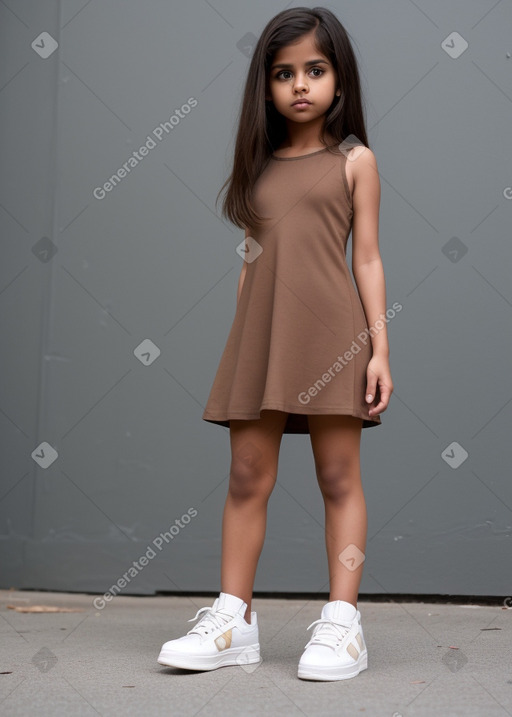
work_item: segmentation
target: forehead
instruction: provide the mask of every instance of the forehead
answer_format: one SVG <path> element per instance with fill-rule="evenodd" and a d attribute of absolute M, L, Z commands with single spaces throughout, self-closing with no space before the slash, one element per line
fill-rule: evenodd
<path fill-rule="evenodd" d="M 279 63 L 283 63 L 295 65 L 302 65 L 309 61 L 316 59 L 323 59 L 328 62 L 328 58 L 316 47 L 314 35 L 315 34 L 311 33 L 302 37 L 297 41 L 292 44 L 284 46 L 277 50 L 273 57 L 272 66 Z"/>

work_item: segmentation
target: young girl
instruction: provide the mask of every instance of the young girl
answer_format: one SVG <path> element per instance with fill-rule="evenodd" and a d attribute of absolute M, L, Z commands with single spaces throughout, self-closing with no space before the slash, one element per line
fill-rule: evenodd
<path fill-rule="evenodd" d="M 378 243 L 380 186 L 376 160 L 368 145 L 362 107 L 358 68 L 348 34 L 329 9 L 299 7 L 280 12 L 266 26 L 256 46 L 249 68 L 235 148 L 233 166 L 222 214 L 245 231 L 244 262 L 239 282 L 236 313 L 202 419 L 229 428 L 231 449 L 230 478 L 222 525 L 221 591 L 212 607 L 201 608 L 190 622 L 202 617 L 186 635 L 163 644 L 158 660 L 160 664 L 195 670 L 211 670 L 222 666 L 260 662 L 257 615 L 251 608 L 253 585 L 266 530 L 267 503 L 276 481 L 282 433 L 309 434 L 319 486 L 325 503 L 325 530 L 331 592 L 313 631 L 298 664 L 298 678 L 318 680 L 340 680 L 354 677 L 367 667 L 367 654 L 357 602 L 366 545 L 367 515 L 360 473 L 360 429 L 379 425 L 393 391 L 385 317 L 385 281 Z M 358 292 L 351 278 L 344 252 L 352 230 L 352 269 Z"/>

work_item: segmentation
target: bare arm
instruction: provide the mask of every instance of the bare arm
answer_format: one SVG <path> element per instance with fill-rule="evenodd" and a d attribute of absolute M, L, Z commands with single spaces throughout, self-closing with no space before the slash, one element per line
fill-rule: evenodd
<path fill-rule="evenodd" d="M 371 337 L 373 353 L 367 367 L 367 376 L 366 399 L 370 416 L 375 416 L 387 409 L 393 388 L 393 384 L 389 367 L 389 347 L 385 317 L 386 307 L 386 294 L 384 272 L 378 244 L 378 232 L 380 197 L 380 183 L 376 159 L 370 149 L 366 148 L 353 162 L 354 187 L 353 192 L 352 269 L 369 327 L 374 329 Z"/>
<path fill-rule="evenodd" d="M 376 159 L 371 149 L 367 148 L 353 162 L 354 187 L 353 194 L 352 269 L 367 319 L 369 327 L 375 326 L 377 332 L 372 338 L 373 355 L 389 356 L 389 348 L 386 323 L 381 321 L 385 325 L 379 331 L 374 324 L 386 314 L 386 295 L 384 271 L 379 249 L 378 238 L 380 198 L 380 183 Z"/>

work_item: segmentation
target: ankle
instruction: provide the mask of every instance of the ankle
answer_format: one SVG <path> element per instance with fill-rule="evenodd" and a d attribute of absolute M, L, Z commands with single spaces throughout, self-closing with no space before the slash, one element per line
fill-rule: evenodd
<path fill-rule="evenodd" d="M 329 601 L 327 602 L 340 601 L 345 602 L 352 605 L 357 611 L 357 605 L 357 600 L 355 601 L 350 600 L 346 600 L 340 597 L 329 597 Z"/>

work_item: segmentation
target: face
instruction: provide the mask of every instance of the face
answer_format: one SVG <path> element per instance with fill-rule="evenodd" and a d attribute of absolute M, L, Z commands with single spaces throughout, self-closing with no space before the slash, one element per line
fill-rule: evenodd
<path fill-rule="evenodd" d="M 305 124 L 324 116 L 331 105 L 338 88 L 337 76 L 328 58 L 317 50 L 314 45 L 313 32 L 299 39 L 297 43 L 286 46 L 277 51 L 273 59 L 268 79 L 270 92 L 267 98 L 272 100 L 276 110 L 288 120 L 292 122 Z M 306 103 L 292 104 L 302 97 Z"/>

